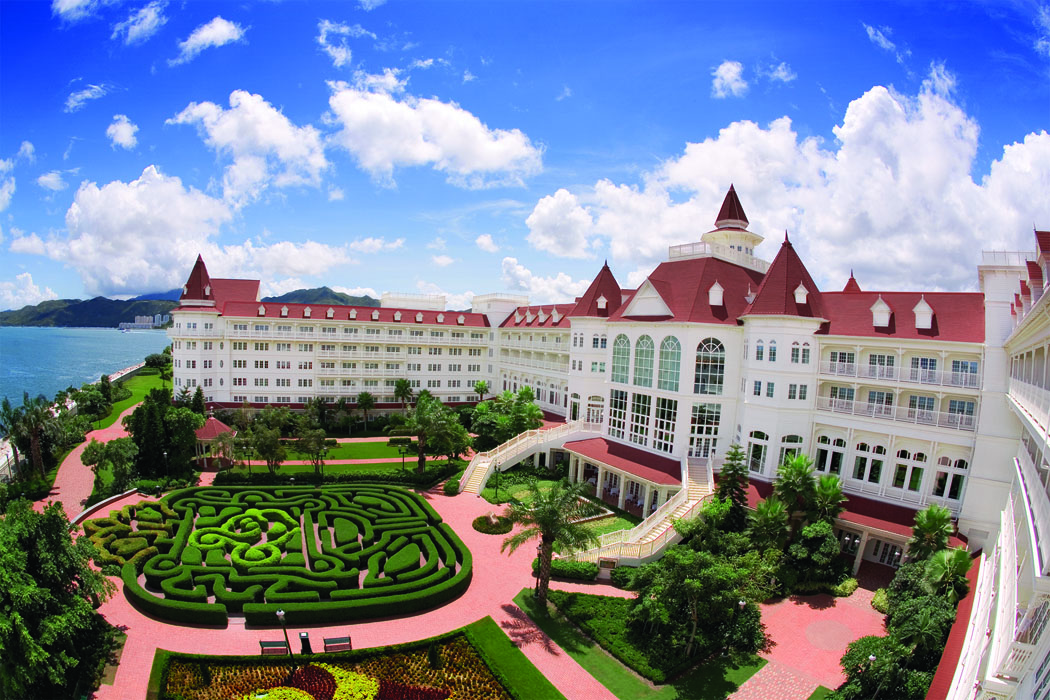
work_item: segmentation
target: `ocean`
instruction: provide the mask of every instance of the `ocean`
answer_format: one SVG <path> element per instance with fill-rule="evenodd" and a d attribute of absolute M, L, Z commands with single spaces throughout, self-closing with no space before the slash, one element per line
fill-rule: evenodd
<path fill-rule="evenodd" d="M 97 381 L 102 373 L 112 374 L 121 369 L 141 362 L 148 354 L 161 352 L 170 343 L 164 330 L 146 330 L 123 333 L 116 329 L 86 328 L 0 327 L 0 397 L 7 396 L 14 405 L 21 405 L 24 390 L 34 396 L 42 394 L 49 398 L 71 385 L 78 388 L 86 382 Z"/>

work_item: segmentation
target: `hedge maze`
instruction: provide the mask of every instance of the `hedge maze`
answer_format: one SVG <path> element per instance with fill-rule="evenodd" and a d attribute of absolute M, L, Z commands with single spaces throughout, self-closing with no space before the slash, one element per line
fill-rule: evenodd
<path fill-rule="evenodd" d="M 142 612 L 177 623 L 226 625 L 229 613 L 243 614 L 249 625 L 276 626 L 276 609 L 284 608 L 289 623 L 337 622 L 411 612 L 441 604 L 459 595 L 469 584 L 472 568 L 471 554 L 454 532 L 421 496 L 396 486 L 370 484 L 343 484 L 324 487 L 199 487 L 173 492 L 158 502 L 145 501 L 84 524 L 87 534 L 99 548 L 98 565 L 120 564 L 126 597 Z"/>

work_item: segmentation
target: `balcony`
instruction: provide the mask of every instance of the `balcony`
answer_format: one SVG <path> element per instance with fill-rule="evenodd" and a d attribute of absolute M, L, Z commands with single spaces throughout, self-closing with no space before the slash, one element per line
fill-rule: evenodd
<path fill-rule="evenodd" d="M 878 365 L 864 365 L 853 363 L 843 363 L 821 362 L 818 368 L 821 374 L 836 376 L 855 377 L 862 379 L 873 379 L 883 382 L 901 382 L 977 389 L 981 389 L 981 375 L 967 372 L 957 372 Z"/>
<path fill-rule="evenodd" d="M 931 426 L 973 432 L 976 427 L 976 416 L 916 409 L 872 403 L 866 403 L 820 396 L 816 400 L 816 410 L 827 412 L 860 416 L 911 424 Z"/>
<path fill-rule="evenodd" d="M 220 330 L 195 328 L 194 329 L 180 328 L 177 329 L 173 327 L 167 330 L 167 334 L 169 338 L 193 338 L 218 339 L 222 337 L 222 333 Z"/>
<path fill-rule="evenodd" d="M 1050 425 L 1050 390 L 1023 381 L 1012 377 L 1009 381 L 1008 395 L 1045 432 Z"/>

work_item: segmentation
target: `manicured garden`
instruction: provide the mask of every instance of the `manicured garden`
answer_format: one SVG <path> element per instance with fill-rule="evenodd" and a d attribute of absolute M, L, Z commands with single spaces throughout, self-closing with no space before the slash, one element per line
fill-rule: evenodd
<path fill-rule="evenodd" d="M 122 412 L 143 401 L 146 395 L 153 389 L 162 388 L 162 379 L 158 370 L 151 368 L 144 368 L 136 374 L 120 382 L 123 387 L 131 392 L 131 396 L 113 403 L 110 413 L 91 425 L 96 428 L 107 428 L 114 424 Z"/>
<path fill-rule="evenodd" d="M 255 698 L 265 693 L 270 700 L 329 700 L 333 698 L 351 698 L 355 700 L 428 700 L 432 699 L 497 700 L 512 698 L 523 700 L 556 700 L 564 698 L 512 643 L 491 618 L 485 618 L 462 629 L 434 638 L 411 643 L 335 654 L 323 654 L 262 660 L 258 657 L 223 657 L 188 655 L 158 651 L 151 680 L 151 696 L 164 700 L 225 700 L 233 698 Z"/>
<path fill-rule="evenodd" d="M 401 454 L 397 445 L 390 445 L 384 441 L 338 443 L 335 447 L 331 447 L 326 451 L 325 461 L 359 459 L 388 459 L 392 461 L 397 460 L 400 465 Z M 287 460 L 309 460 L 312 455 L 292 449 L 288 449 Z M 407 465 L 412 466 L 416 457 L 414 446 L 408 446 L 407 455 Z"/>
<path fill-rule="evenodd" d="M 455 533 L 420 495 L 396 486 L 360 483 L 310 487 L 192 488 L 170 493 L 158 502 L 143 502 L 85 523 L 85 531 L 101 551 L 96 561 L 100 566 L 119 565 L 126 596 L 144 612 L 173 622 L 226 625 L 228 613 L 242 613 L 249 625 L 274 626 L 276 609 L 284 608 L 289 624 L 332 622 L 412 612 L 438 605 L 459 595 L 470 584 L 472 556 Z"/>

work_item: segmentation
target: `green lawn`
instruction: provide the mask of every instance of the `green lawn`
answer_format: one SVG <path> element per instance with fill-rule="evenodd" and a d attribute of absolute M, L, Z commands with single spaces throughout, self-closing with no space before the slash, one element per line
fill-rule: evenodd
<path fill-rule="evenodd" d="M 386 442 L 365 442 L 363 443 L 342 443 L 335 447 L 328 450 L 326 460 L 367 459 L 380 459 L 387 458 L 400 460 L 401 456 L 397 446 L 388 446 Z M 310 456 L 288 448 L 288 460 L 308 460 Z M 405 458 L 407 462 L 417 459 L 414 446 Z"/>
<path fill-rule="evenodd" d="M 825 697 L 832 692 L 832 690 L 823 686 L 818 686 L 818 688 L 811 694 L 807 700 L 824 700 Z"/>
<path fill-rule="evenodd" d="M 568 654 L 618 698 L 622 700 L 668 700 L 688 698 L 692 700 L 723 700 L 738 689 L 740 685 L 766 664 L 765 660 L 755 656 L 745 665 L 738 665 L 730 659 L 714 659 L 696 668 L 677 680 L 662 686 L 656 686 L 637 675 L 609 654 L 558 613 L 552 605 L 545 611 L 538 607 L 530 589 L 524 589 L 514 599 L 515 603 Z"/>
<path fill-rule="evenodd" d="M 326 463 L 324 467 L 324 474 L 330 475 L 359 472 L 375 473 L 400 471 L 402 467 L 401 461 L 394 462 L 359 464 L 330 464 Z M 304 473 L 313 474 L 314 468 L 311 464 L 301 465 L 290 464 L 284 463 L 278 469 L 279 474 L 295 474 Z M 266 464 L 254 464 L 251 469 L 252 473 L 260 474 L 266 471 Z M 248 472 L 248 468 L 242 465 L 233 468 L 233 474 L 244 474 Z M 414 463 L 406 463 L 406 469 L 411 471 L 415 467 Z"/>
<path fill-rule="evenodd" d="M 142 401 L 151 389 L 163 387 L 159 373 L 152 375 L 135 375 L 124 381 L 124 386 L 132 392 L 131 397 L 113 404 L 113 408 L 109 415 L 93 424 L 95 428 L 106 428 L 114 424 L 121 413 L 130 407 Z"/>
<path fill-rule="evenodd" d="M 564 700 L 564 696 L 558 691 L 511 641 L 496 622 L 489 616 L 477 622 L 473 623 L 465 628 L 468 637 L 488 666 L 497 674 L 515 697 L 530 700 Z"/>
<path fill-rule="evenodd" d="M 514 499 L 527 502 L 527 498 L 530 488 L 528 484 L 511 484 L 505 485 L 501 482 L 499 485 L 499 499 L 496 498 L 496 490 L 494 487 L 494 481 L 491 476 L 485 488 L 481 492 L 482 497 L 489 502 L 495 505 L 505 504 Z M 538 480 L 537 483 L 541 491 L 548 491 L 557 481 L 551 480 Z"/>

